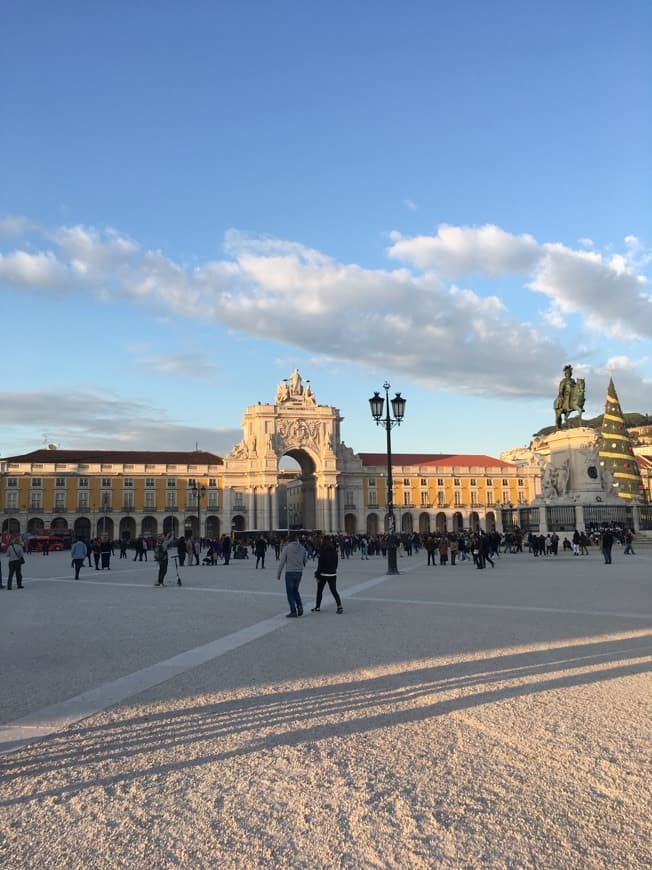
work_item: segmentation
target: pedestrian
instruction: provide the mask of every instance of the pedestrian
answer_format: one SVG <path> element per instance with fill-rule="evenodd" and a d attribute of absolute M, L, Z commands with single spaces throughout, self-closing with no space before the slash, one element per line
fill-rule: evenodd
<path fill-rule="evenodd" d="M 224 560 L 224 565 L 228 566 L 230 561 L 232 546 L 231 538 L 227 535 L 224 535 L 222 541 L 222 545 Z"/>
<path fill-rule="evenodd" d="M 302 577 L 302 572 L 307 560 L 307 553 L 305 547 L 298 541 L 296 533 L 290 533 L 289 540 L 282 550 L 277 569 L 277 579 L 280 580 L 283 569 L 285 566 L 285 574 L 286 592 L 291 611 L 285 615 L 289 618 L 295 618 L 303 615 L 303 606 L 299 591 L 299 587 Z"/>
<path fill-rule="evenodd" d="M 456 558 L 458 553 L 458 544 L 457 537 L 453 536 L 450 542 L 450 546 L 449 550 L 451 559 L 451 566 L 455 566 L 456 562 Z"/>
<path fill-rule="evenodd" d="M 441 566 L 445 566 L 448 561 L 448 542 L 446 537 L 442 537 L 439 543 L 439 560 Z"/>
<path fill-rule="evenodd" d="M 262 569 L 266 568 L 265 567 L 265 555 L 267 548 L 267 543 L 265 539 L 261 535 L 256 541 L 255 547 L 256 563 L 255 568 L 258 569 L 260 563 Z"/>
<path fill-rule="evenodd" d="M 21 545 L 20 539 L 16 538 L 8 546 L 7 553 L 9 573 L 8 572 L 7 589 L 11 591 L 14 575 L 16 578 L 17 589 L 23 588 L 22 566 L 25 562 L 23 549 Z"/>
<path fill-rule="evenodd" d="M 160 535 L 154 553 L 155 560 L 158 564 L 158 579 L 154 586 L 163 586 L 165 585 L 164 581 L 168 567 L 168 559 L 167 542 L 162 535 Z"/>
<path fill-rule="evenodd" d="M 127 559 L 127 548 L 129 543 L 127 538 L 122 538 L 119 544 L 120 550 L 120 554 L 119 559 Z"/>
<path fill-rule="evenodd" d="M 633 534 L 630 530 L 625 533 L 625 542 L 624 555 L 636 555 L 633 549 Z M 0 579 L 1 582 L 1 576 Z"/>
<path fill-rule="evenodd" d="M 106 538 L 101 543 L 100 547 L 101 559 L 101 570 L 111 570 L 110 565 L 110 561 L 111 557 L 114 553 L 112 542 L 110 539 Z"/>
<path fill-rule="evenodd" d="M 177 552 L 178 556 L 179 564 L 182 568 L 185 564 L 185 562 L 187 551 L 187 545 L 186 540 L 184 536 L 179 536 L 177 544 Z"/>
<path fill-rule="evenodd" d="M 338 561 L 338 555 L 337 550 L 330 536 L 326 535 L 323 539 L 322 545 L 318 554 L 318 563 L 315 575 L 317 582 L 316 604 L 311 612 L 320 612 L 323 591 L 327 582 L 337 607 L 337 613 L 342 615 L 343 611 L 342 603 L 336 587 L 336 580 Z"/>
<path fill-rule="evenodd" d="M 605 564 L 612 564 L 612 550 L 614 539 L 612 532 L 608 528 L 603 531 L 601 542 L 601 546 Z"/>
<path fill-rule="evenodd" d="M 101 555 L 101 545 L 99 539 L 95 538 L 92 544 L 92 553 L 95 566 L 95 570 L 99 570 L 99 567 Z"/>
<path fill-rule="evenodd" d="M 79 579 L 80 570 L 87 555 L 87 547 L 83 539 L 78 537 L 71 549 L 72 566 L 75 568 L 75 580 Z"/>

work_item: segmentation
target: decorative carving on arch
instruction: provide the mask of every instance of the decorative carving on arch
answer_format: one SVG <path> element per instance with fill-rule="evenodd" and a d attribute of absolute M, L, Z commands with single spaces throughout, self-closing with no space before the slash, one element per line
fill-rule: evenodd
<path fill-rule="evenodd" d="M 308 421 L 303 418 L 297 418 L 295 419 L 283 419 L 279 421 L 277 429 L 276 440 L 276 446 L 279 452 L 294 448 L 311 447 L 318 450 L 319 446 L 320 426 L 319 421 Z"/>

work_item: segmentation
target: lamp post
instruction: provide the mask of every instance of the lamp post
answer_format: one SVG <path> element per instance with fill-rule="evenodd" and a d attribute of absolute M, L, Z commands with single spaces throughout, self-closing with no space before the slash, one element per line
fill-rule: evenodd
<path fill-rule="evenodd" d="M 391 385 L 387 381 L 382 385 L 385 392 L 385 399 L 377 392 L 369 399 L 371 414 L 377 425 L 383 426 L 386 430 L 387 436 L 387 529 L 388 537 L 387 554 L 388 558 L 387 575 L 399 574 L 397 563 L 397 544 L 395 532 L 395 523 L 393 497 L 392 461 L 391 446 L 391 430 L 394 425 L 400 425 L 404 417 L 406 401 L 398 392 L 391 400 L 391 410 L 393 418 L 390 414 L 390 401 L 388 391 Z M 383 418 L 384 408 L 386 413 Z"/>
<path fill-rule="evenodd" d="M 199 552 L 201 553 L 202 542 L 201 525 L 201 497 L 206 493 L 206 486 L 198 486 L 197 482 L 194 480 L 190 488 L 196 498 L 198 521 Z"/>

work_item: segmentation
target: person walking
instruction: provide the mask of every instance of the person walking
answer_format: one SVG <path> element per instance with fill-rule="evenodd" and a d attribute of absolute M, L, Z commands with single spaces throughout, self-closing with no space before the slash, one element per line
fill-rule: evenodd
<path fill-rule="evenodd" d="M 266 568 L 265 567 L 265 555 L 267 548 L 267 543 L 265 539 L 261 535 L 256 541 L 255 547 L 256 563 L 255 568 L 258 569 L 260 563 L 262 569 Z"/>
<path fill-rule="evenodd" d="M 285 576 L 286 592 L 291 611 L 285 615 L 289 618 L 295 618 L 303 615 L 303 606 L 299 591 L 299 587 L 302 577 L 302 572 L 307 560 L 307 553 L 305 547 L 298 541 L 296 533 L 290 533 L 289 540 L 282 550 L 277 569 L 277 579 L 281 579 L 282 570 L 285 566 Z"/>
<path fill-rule="evenodd" d="M 85 543 L 81 538 L 77 538 L 71 549 L 72 564 L 75 571 L 75 579 L 78 580 L 81 567 L 82 567 L 87 554 L 87 547 Z"/>
<path fill-rule="evenodd" d="M 101 560 L 101 570 L 111 570 L 110 565 L 110 561 L 111 557 L 114 553 L 113 545 L 110 539 L 107 538 L 102 541 L 100 546 Z"/>
<path fill-rule="evenodd" d="M 222 541 L 222 545 L 224 560 L 224 565 L 227 566 L 229 565 L 231 554 L 231 539 L 228 535 L 224 535 Z"/>
<path fill-rule="evenodd" d="M 98 538 L 93 540 L 91 549 L 95 566 L 95 570 L 99 570 L 100 561 L 101 555 L 101 546 L 100 542 Z"/>
<path fill-rule="evenodd" d="M 624 540 L 625 546 L 624 551 L 624 555 L 636 555 L 633 549 L 633 533 L 630 531 L 626 531 Z M 1 582 L 1 576 L 0 579 Z"/>
<path fill-rule="evenodd" d="M 25 562 L 23 549 L 19 539 L 16 539 L 8 545 L 7 553 L 9 573 L 8 572 L 7 589 L 11 590 L 14 576 L 15 576 L 17 588 L 23 588 L 22 566 Z"/>
<path fill-rule="evenodd" d="M 155 586 L 161 587 L 165 585 L 164 581 L 168 568 L 168 557 L 167 542 L 163 536 L 160 535 L 154 553 L 155 560 L 158 564 L 158 578 Z"/>
<path fill-rule="evenodd" d="M 338 561 L 338 556 L 337 549 L 334 545 L 331 537 L 327 535 L 323 539 L 322 545 L 318 554 L 318 564 L 315 573 L 315 577 L 317 581 L 316 603 L 311 612 L 320 612 L 323 591 L 327 583 L 337 606 L 337 613 L 342 615 L 343 611 L 342 603 L 336 587 L 336 580 Z"/>
<path fill-rule="evenodd" d="M 607 528 L 603 532 L 601 540 L 601 546 L 605 564 L 612 564 L 612 549 L 614 541 L 614 537 L 611 531 Z"/>
<path fill-rule="evenodd" d="M 177 552 L 178 556 L 179 564 L 182 568 L 184 566 L 187 552 L 187 547 L 186 540 L 184 536 L 179 536 L 177 544 Z"/>

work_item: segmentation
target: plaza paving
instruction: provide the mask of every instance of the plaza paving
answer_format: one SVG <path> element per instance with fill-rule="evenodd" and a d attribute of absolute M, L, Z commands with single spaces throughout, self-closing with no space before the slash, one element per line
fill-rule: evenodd
<path fill-rule="evenodd" d="M 9 867 L 221 866 L 235 867 L 650 867 L 650 697 L 652 549 L 643 548 L 635 558 L 614 549 L 614 565 L 605 566 L 597 550 L 587 557 L 506 555 L 482 572 L 467 563 L 426 568 L 424 553 L 400 560 L 400 577 L 387 577 L 382 558 L 344 560 L 338 578 L 346 612 L 339 617 L 326 589 L 321 614 L 310 614 L 315 586 L 310 562 L 301 585 L 306 616 L 288 621 L 283 584 L 277 580 L 273 553 L 257 572 L 251 559 L 226 566 L 181 568 L 183 586 L 178 588 L 172 562 L 165 589 L 153 588 L 157 565 L 113 558 L 111 572 L 83 569 L 81 580 L 73 581 L 69 553 L 27 557 L 25 590 L 0 591 L 0 805 L 0 863 Z"/>

